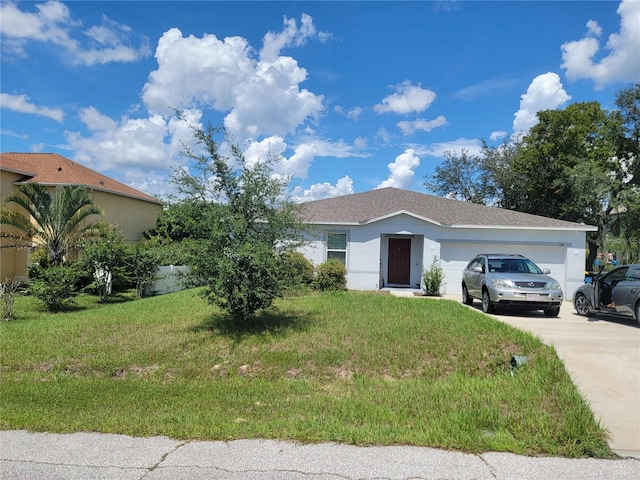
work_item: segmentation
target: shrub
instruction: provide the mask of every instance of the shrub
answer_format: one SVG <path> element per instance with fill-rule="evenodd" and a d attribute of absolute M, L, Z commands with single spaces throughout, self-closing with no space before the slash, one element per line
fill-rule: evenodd
<path fill-rule="evenodd" d="M 321 291 L 337 291 L 346 290 L 346 266 L 339 260 L 334 258 L 328 260 L 317 267 L 314 282 L 314 288 Z"/>
<path fill-rule="evenodd" d="M 158 253 L 150 249 L 146 251 L 141 244 L 136 244 L 130 251 L 125 260 L 127 265 L 130 270 L 130 275 L 135 284 L 137 296 L 141 298 L 147 297 L 147 288 L 155 282 L 158 278 L 158 266 L 160 262 Z"/>
<path fill-rule="evenodd" d="M 299 291 L 303 291 L 309 288 L 312 284 L 314 280 L 314 268 L 312 263 L 300 252 L 287 252 L 283 257 L 283 277 L 287 278 L 289 282 L 286 289 L 289 294 Z"/>
<path fill-rule="evenodd" d="M 15 294 L 20 284 L 16 279 L 6 279 L 4 282 L 0 282 L 0 319 L 5 320 L 10 320 L 15 318 L 14 309 Z"/>
<path fill-rule="evenodd" d="M 49 311 L 56 312 L 64 310 L 74 303 L 73 298 L 76 292 L 77 271 L 75 268 L 66 266 L 56 266 L 46 269 L 42 269 L 39 273 L 38 278 L 32 281 L 29 287 L 29 292 L 43 302 Z"/>
<path fill-rule="evenodd" d="M 87 290 L 100 294 L 101 300 L 105 303 L 113 290 L 119 291 L 128 288 L 131 283 L 125 261 L 127 255 L 125 241 L 119 226 L 100 223 L 93 230 L 93 235 L 82 241 L 83 256 L 81 261 L 84 265 L 85 275 L 91 274 L 92 282 L 87 286 Z"/>
<path fill-rule="evenodd" d="M 444 281 L 444 275 L 443 270 L 440 266 L 438 257 L 435 256 L 429 269 L 424 271 L 423 272 L 423 281 L 425 294 L 429 296 L 440 296 L 441 292 L 440 291 Z"/>

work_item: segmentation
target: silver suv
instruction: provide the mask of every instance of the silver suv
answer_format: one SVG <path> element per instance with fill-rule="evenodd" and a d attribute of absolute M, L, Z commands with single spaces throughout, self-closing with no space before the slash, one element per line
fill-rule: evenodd
<path fill-rule="evenodd" d="M 472 306 L 474 299 L 480 299 L 482 303 L 482 310 L 486 313 L 494 313 L 497 306 L 507 306 L 530 310 L 543 310 L 546 316 L 553 317 L 558 316 L 563 299 L 563 294 L 559 282 L 547 275 L 551 272 L 547 269 L 542 270 L 533 262 L 524 256 L 515 254 L 479 254 L 469 263 L 463 272 L 462 287 L 462 302 Z"/>

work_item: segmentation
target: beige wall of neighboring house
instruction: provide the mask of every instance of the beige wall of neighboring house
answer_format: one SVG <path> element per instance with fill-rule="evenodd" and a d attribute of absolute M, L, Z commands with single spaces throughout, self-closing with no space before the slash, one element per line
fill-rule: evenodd
<path fill-rule="evenodd" d="M 0 237 L 0 281 L 26 276 L 27 254 L 26 250 L 17 250 L 14 248 L 6 248 L 8 244 L 7 240 Z M 23 176 L 17 173 L 6 171 L 2 169 L 0 163 L 0 199 L 4 207 L 4 199 L 13 191 L 14 183 Z M 2 225 L 0 229 L 4 230 L 9 227 Z M 7 208 L 16 209 L 15 206 L 8 205 Z"/>
<path fill-rule="evenodd" d="M 104 221 L 110 224 L 117 224 L 121 229 L 126 242 L 132 243 L 140 240 L 142 233 L 153 226 L 156 218 L 162 211 L 162 205 L 160 201 L 146 194 L 98 173 L 62 156 L 54 154 L 0 153 L 0 194 L 3 208 L 20 208 L 13 205 L 5 205 L 5 198 L 12 193 L 15 188 L 22 183 L 33 182 L 54 188 L 58 185 L 83 185 L 91 189 L 96 205 L 104 211 Z M 20 280 L 26 280 L 29 253 L 15 248 L 6 248 L 7 242 L 1 239 L 0 260 L 0 280 L 16 278 Z M 2 224 L 1 229 L 6 230 L 6 226 Z"/>
<path fill-rule="evenodd" d="M 156 218 L 162 210 L 162 206 L 158 203 L 154 203 L 134 198 L 94 190 L 92 193 L 96 204 L 104 211 L 105 217 L 105 221 L 110 224 L 117 224 L 122 230 L 125 240 L 130 243 L 140 240 L 142 233 L 154 226 Z"/>

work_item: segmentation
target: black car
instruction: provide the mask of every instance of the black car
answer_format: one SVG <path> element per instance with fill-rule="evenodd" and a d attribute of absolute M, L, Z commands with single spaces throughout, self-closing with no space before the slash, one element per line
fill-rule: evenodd
<path fill-rule="evenodd" d="M 573 303 L 578 314 L 587 315 L 594 312 L 598 312 L 634 318 L 640 325 L 640 264 L 632 264 L 618 267 L 606 273 L 602 272 L 589 283 L 585 283 L 574 292 Z"/>

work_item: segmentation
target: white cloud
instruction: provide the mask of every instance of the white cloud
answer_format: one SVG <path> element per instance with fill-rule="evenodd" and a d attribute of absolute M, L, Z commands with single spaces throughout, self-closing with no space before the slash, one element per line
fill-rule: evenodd
<path fill-rule="evenodd" d="M 234 104 L 233 90 L 236 86 L 250 78 L 256 63 L 251 57 L 252 51 L 246 40 L 240 37 L 228 37 L 222 41 L 212 34 L 207 34 L 198 39 L 192 35 L 184 38 L 180 29 L 172 28 L 162 35 L 158 42 L 155 55 L 158 65 L 158 69 L 150 73 L 148 80 L 143 88 L 142 97 L 144 104 L 151 113 L 170 114 L 172 108 L 185 108 L 204 105 L 223 111 L 230 109 Z"/>
<path fill-rule="evenodd" d="M 296 189 L 292 195 L 293 200 L 299 203 L 336 197 L 354 193 L 353 188 L 353 180 L 348 176 L 344 176 L 338 180 L 335 186 L 334 186 L 327 182 L 315 184 L 308 189 Z"/>
<path fill-rule="evenodd" d="M 243 153 L 248 164 L 250 165 L 269 159 L 273 161 L 272 167 L 275 174 L 295 178 L 305 179 L 308 175 L 309 168 L 316 157 L 334 157 L 338 158 L 367 157 L 368 155 L 358 151 L 366 147 L 366 138 L 358 137 L 351 146 L 342 140 L 334 142 L 309 136 L 300 138 L 301 142 L 294 147 L 289 146 L 281 136 L 271 136 L 258 141 L 246 141 Z M 292 150 L 292 154 L 287 158 L 286 153 Z"/>
<path fill-rule="evenodd" d="M 292 57 L 277 57 L 272 59 L 272 53 L 263 55 L 270 60 L 255 60 L 253 49 L 243 37 L 230 37 L 220 40 L 214 35 L 205 35 L 201 38 L 190 36 L 185 38 L 178 29 L 172 28 L 161 36 L 155 55 L 159 68 L 152 72 L 143 90 L 143 101 L 151 113 L 169 114 L 172 108 L 211 108 L 228 113 L 223 124 L 238 141 L 261 136 L 282 135 L 293 132 L 308 119 L 315 119 L 323 110 L 323 96 L 313 94 L 299 85 L 307 79 L 307 73 Z M 269 42 L 268 51 L 273 52 L 278 51 L 276 39 L 267 36 Z"/>
<path fill-rule="evenodd" d="M 617 12 L 621 18 L 620 23 L 620 31 L 609 36 L 605 46 L 606 52 L 596 59 L 601 50 L 599 39 L 602 33 L 602 29 L 596 21 L 590 20 L 587 24 L 587 35 L 581 39 L 565 43 L 561 46 L 563 62 L 561 66 L 566 71 L 566 75 L 569 80 L 592 79 L 598 89 L 613 82 L 636 82 L 640 80 L 640 2 L 636 0 L 623 0 L 619 6 Z"/>
<path fill-rule="evenodd" d="M 26 41 L 49 42 L 60 46 L 69 51 L 78 49 L 78 43 L 69 36 L 68 29 L 79 24 L 72 21 L 69 9 L 64 4 L 54 1 L 34 5 L 37 12 L 23 12 L 13 3 L 1 3 L 0 8 L 0 23 L 3 38 L 12 44 L 12 53 L 24 55 L 24 46 Z"/>
<path fill-rule="evenodd" d="M 283 135 L 293 132 L 309 118 L 317 118 L 323 109 L 323 96 L 314 94 L 307 90 L 299 88 L 299 84 L 306 80 L 306 70 L 298 66 L 297 62 L 292 57 L 280 57 L 271 63 L 259 62 L 253 74 L 234 88 L 234 107 L 224 120 L 225 127 L 233 134 L 240 139 L 262 135 Z"/>
<path fill-rule="evenodd" d="M 250 142 L 243 152 L 248 165 L 252 165 L 258 162 L 263 161 L 270 160 L 274 161 L 273 165 L 273 172 L 278 175 L 289 177 L 306 178 L 308 175 L 308 170 L 317 152 L 317 148 L 312 144 L 303 144 L 295 147 L 293 154 L 288 158 L 284 155 L 288 147 L 284 139 L 278 136 L 272 136 L 258 141 L 254 141 Z"/>
<path fill-rule="evenodd" d="M 263 39 L 263 47 L 260 53 L 260 60 L 268 63 L 277 59 L 282 49 L 291 46 L 301 46 L 305 44 L 309 38 L 317 38 L 321 41 L 326 41 L 329 35 L 324 32 L 318 33 L 311 17 L 306 14 L 301 14 L 301 24 L 299 29 L 295 19 L 289 19 L 284 16 L 284 27 L 283 31 L 277 33 L 273 32 L 268 32 Z"/>
<path fill-rule="evenodd" d="M 87 166 L 102 171 L 107 170 L 118 171 L 125 179 L 144 178 L 160 172 L 166 177 L 168 171 L 179 164 L 184 145 L 194 145 L 194 140 L 188 124 L 199 125 L 201 112 L 195 110 L 183 112 L 184 120 L 173 116 L 167 120 L 158 115 L 136 119 L 125 117 L 115 121 L 97 111 L 94 107 L 88 107 L 79 112 L 80 119 L 85 123 L 90 133 L 87 137 L 77 132 L 66 131 L 67 148 L 75 152 L 75 159 Z"/>
<path fill-rule="evenodd" d="M 306 179 L 311 164 L 317 155 L 332 155 L 340 157 L 361 156 L 354 147 L 342 141 L 330 142 L 312 137 L 313 129 L 304 121 L 318 115 L 323 108 L 321 97 L 298 87 L 308 76 L 292 57 L 277 57 L 268 62 L 254 60 L 255 51 L 243 37 L 230 37 L 220 40 L 214 35 L 184 37 L 179 29 L 171 28 L 159 40 L 155 54 L 158 64 L 157 70 L 151 72 L 142 92 L 143 103 L 149 113 L 147 117 L 134 118 L 127 116 L 114 120 L 92 107 L 79 110 L 79 118 L 86 126 L 89 133 L 65 132 L 69 150 L 76 151 L 76 159 L 93 168 L 117 171 L 135 185 L 147 185 L 146 180 L 179 165 L 185 165 L 185 160 L 180 158 L 184 144 L 196 148 L 189 124 L 199 126 L 204 108 L 211 108 L 227 114 L 223 123 L 236 143 L 247 148 L 244 155 L 249 163 L 272 157 L 275 174 Z M 299 44 L 312 33 L 311 17 L 304 16 L 299 37 L 287 32 L 289 40 L 270 38 L 267 51 L 278 51 L 277 45 Z M 97 28 L 87 31 L 98 44 L 107 45 L 117 43 L 119 34 L 127 33 L 125 28 L 113 33 Z M 301 124 L 310 135 L 295 146 L 287 145 L 283 134 L 295 132 Z M 179 119 L 173 108 L 179 109 L 185 119 Z M 157 188 L 160 183 L 155 179 L 149 187 Z M 110 20 L 105 17 L 102 22 L 110 26 Z M 292 22 L 284 26 L 291 29 Z"/>
<path fill-rule="evenodd" d="M 490 135 L 490 140 L 493 141 L 499 140 L 506 137 L 508 134 L 508 132 L 504 131 L 492 131 Z"/>
<path fill-rule="evenodd" d="M 471 139 L 461 138 L 453 141 L 436 143 L 429 146 L 428 155 L 442 158 L 445 156 L 445 152 L 460 153 L 464 150 L 471 156 L 478 155 L 481 153 L 481 142 L 477 139 Z"/>
<path fill-rule="evenodd" d="M 464 88 L 457 91 L 452 94 L 452 98 L 459 99 L 465 101 L 471 101 L 477 98 L 492 94 L 503 94 L 505 89 L 513 87 L 516 83 L 515 78 L 503 77 L 487 80 Z"/>
<path fill-rule="evenodd" d="M 381 103 L 374 106 L 375 113 L 388 113 L 407 114 L 415 112 L 421 112 L 427 109 L 436 98 L 435 92 L 427 89 L 423 89 L 420 85 L 414 86 L 408 80 L 401 84 L 394 86 L 396 92 L 384 98 Z"/>
<path fill-rule="evenodd" d="M 397 156 L 394 162 L 388 164 L 390 175 L 388 179 L 380 183 L 376 188 L 393 187 L 407 189 L 412 186 L 414 171 L 420 164 L 420 158 L 415 155 L 415 149 L 407 149 L 401 154 Z"/>
<path fill-rule="evenodd" d="M 3 135 L 21 139 L 25 140 L 29 138 L 29 134 L 19 134 L 13 131 L 4 129 L 0 129 L 0 135 Z"/>
<path fill-rule="evenodd" d="M 355 107 L 355 108 L 350 109 L 347 114 L 347 118 L 357 120 L 360 116 L 361 115 L 363 110 L 359 107 Z"/>
<path fill-rule="evenodd" d="M 360 152 L 363 138 L 359 137 L 353 145 L 348 144 L 342 139 L 335 141 L 331 141 L 318 138 L 312 139 L 305 139 L 305 143 L 312 143 L 317 149 L 317 156 L 324 157 L 349 158 L 352 157 L 364 158 L 369 156 L 368 154 Z"/>
<path fill-rule="evenodd" d="M 24 56 L 27 41 L 48 43 L 61 47 L 66 60 L 72 64 L 94 65 L 115 62 L 132 62 L 149 55 L 150 51 L 145 39 L 137 48 L 130 45 L 131 28 L 103 16 L 103 26 L 92 26 L 84 32 L 98 47 L 84 47 L 79 41 L 73 38 L 73 34 L 81 26 L 81 22 L 73 20 L 70 10 L 62 2 L 50 1 L 45 3 L 36 4 L 34 12 L 21 11 L 15 3 L 1 3 L 0 8 L 0 28 L 3 41 L 3 55 L 13 55 Z"/>
<path fill-rule="evenodd" d="M 588 35 L 598 37 L 602 34 L 602 29 L 598 23 L 599 22 L 597 22 L 593 20 L 588 20 L 587 25 Z"/>
<path fill-rule="evenodd" d="M 0 106 L 5 109 L 21 113 L 33 114 L 49 118 L 61 123 L 64 117 L 64 112 L 60 109 L 54 109 L 33 104 L 27 95 L 13 95 L 5 93 L 0 93 Z"/>
<path fill-rule="evenodd" d="M 402 121 L 397 123 L 398 128 L 401 130 L 404 136 L 408 136 L 413 134 L 417 131 L 429 132 L 435 128 L 444 126 L 448 124 L 448 122 L 444 116 L 440 115 L 434 120 L 417 119 L 413 121 Z"/>
<path fill-rule="evenodd" d="M 109 117 L 101 113 L 91 105 L 90 107 L 81 109 L 79 113 L 80 120 L 86 125 L 89 130 L 94 131 L 99 131 L 97 130 L 106 131 L 113 130 L 117 127 L 116 122 Z"/>
<path fill-rule="evenodd" d="M 571 99 L 571 98 L 564 89 L 559 77 L 556 73 L 548 72 L 548 73 L 540 75 L 533 79 L 525 94 L 521 95 L 520 109 L 514 114 L 515 118 L 513 124 L 513 134 L 519 134 L 527 131 L 538 122 L 537 115 L 538 111 L 553 109 L 564 104 Z"/>
<path fill-rule="evenodd" d="M 367 148 L 368 144 L 368 140 L 364 137 L 357 137 L 354 142 L 354 148 L 358 150 L 363 150 Z"/>

